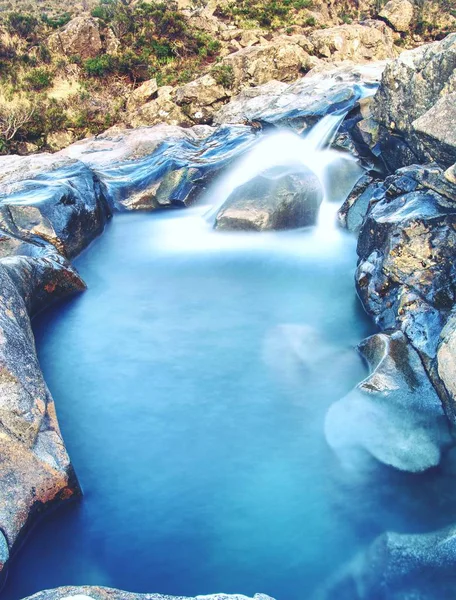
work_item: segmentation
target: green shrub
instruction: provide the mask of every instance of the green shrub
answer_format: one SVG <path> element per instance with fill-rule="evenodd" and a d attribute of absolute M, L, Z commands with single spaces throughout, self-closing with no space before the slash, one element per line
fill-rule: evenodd
<path fill-rule="evenodd" d="M 35 33 L 38 26 L 38 20 L 34 16 L 20 13 L 16 12 L 11 12 L 7 17 L 6 22 L 9 32 L 13 34 L 16 34 L 25 39 L 27 39 Z"/>
<path fill-rule="evenodd" d="M 88 76 L 97 77 L 102 77 L 113 72 L 116 66 L 113 56 L 106 54 L 104 54 L 97 57 L 88 59 L 84 62 L 83 67 L 85 72 Z"/>
<path fill-rule="evenodd" d="M 66 12 L 61 15 L 55 18 L 49 17 L 45 12 L 41 17 L 42 22 L 46 25 L 54 29 L 57 29 L 66 25 L 71 19 L 71 15 Z"/>
<path fill-rule="evenodd" d="M 213 67 L 211 73 L 217 83 L 222 86 L 226 88 L 233 88 L 235 81 L 235 77 L 232 65 L 224 65 L 220 64 Z"/>
<path fill-rule="evenodd" d="M 27 74 L 25 80 L 30 87 L 35 91 L 41 91 L 47 89 L 52 86 L 54 76 L 52 72 L 44 68 L 35 68 Z"/>

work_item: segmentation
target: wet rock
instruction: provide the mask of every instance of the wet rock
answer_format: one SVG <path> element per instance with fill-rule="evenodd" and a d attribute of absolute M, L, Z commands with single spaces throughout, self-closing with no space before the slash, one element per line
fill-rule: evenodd
<path fill-rule="evenodd" d="M 437 354 L 436 363 L 438 375 L 444 386 L 449 396 L 449 401 L 451 404 L 451 413 L 456 415 L 456 313 L 453 311 L 443 329 L 440 338 L 440 342 Z"/>
<path fill-rule="evenodd" d="M 392 32 L 385 24 L 378 21 L 366 21 L 360 24 L 345 25 L 313 31 L 309 37 L 316 55 L 322 58 L 336 60 L 377 61 L 395 57 L 394 41 Z"/>
<path fill-rule="evenodd" d="M 380 17 L 386 20 L 389 25 L 399 32 L 408 32 L 414 17 L 414 5 L 408 0 L 389 0 L 379 14 Z"/>
<path fill-rule="evenodd" d="M 51 51 L 57 54 L 63 54 L 67 56 L 79 56 L 83 59 L 94 58 L 102 52 L 103 47 L 100 35 L 99 23 L 97 19 L 87 16 L 74 17 L 64 28 L 48 37 L 48 44 Z"/>
<path fill-rule="evenodd" d="M 361 228 L 364 219 L 375 196 L 379 194 L 383 198 L 384 190 L 380 183 L 375 183 L 372 176 L 365 174 L 359 180 L 341 207 L 338 212 L 338 222 L 341 227 L 345 228 L 354 233 L 358 233 Z"/>
<path fill-rule="evenodd" d="M 387 532 L 378 537 L 363 555 L 359 556 L 346 566 L 318 597 L 318 600 L 373 600 L 434 600 L 452 597 L 456 583 L 454 564 L 456 557 L 456 529 L 452 526 L 435 532 L 428 533 L 406 534 Z"/>
<path fill-rule="evenodd" d="M 434 168 L 414 166 L 407 169 L 402 169 L 389 178 L 377 189 L 374 205 L 370 206 L 361 229 L 358 244 L 359 263 L 356 276 L 358 292 L 366 310 L 372 314 L 382 330 L 399 329 L 405 332 L 416 349 L 427 359 L 434 359 L 441 330 L 455 301 L 456 277 L 453 258 L 456 241 L 456 205 L 443 194 L 448 192 L 442 171 Z"/>
<path fill-rule="evenodd" d="M 293 126 L 297 129 L 308 128 L 328 113 L 352 109 L 365 95 L 367 90 L 375 91 L 386 63 L 382 62 L 364 66 L 348 64 L 338 67 L 327 68 L 322 71 L 313 71 L 293 84 L 287 85 L 277 81 L 271 81 L 264 85 L 243 91 L 215 115 L 214 123 L 241 123 L 247 121 Z"/>
<path fill-rule="evenodd" d="M 382 155 L 388 168 L 393 171 L 399 167 L 421 162 L 436 161 L 448 166 L 456 161 L 456 147 L 452 136 L 454 116 L 452 97 L 444 98 L 455 91 L 456 73 L 456 34 L 451 34 L 441 41 L 425 45 L 403 53 L 386 67 L 381 84 L 372 104 L 372 119 L 377 123 L 374 138 L 375 152 Z M 376 127 L 371 125 L 370 130 Z"/>
<path fill-rule="evenodd" d="M 0 157 L 1 172 L 0 177 L 0 228 L 21 239 L 31 240 L 35 235 L 51 243 L 64 255 L 68 257 L 75 256 L 84 248 L 102 231 L 109 213 L 98 182 L 91 171 L 82 162 L 47 154 L 40 154 L 27 157 L 12 156 Z"/>
<path fill-rule="evenodd" d="M 221 593 L 189 598 L 165 596 L 160 594 L 142 594 L 132 593 L 106 588 L 85 586 L 83 587 L 64 587 L 37 593 L 26 600 L 42 600 L 275 600 L 266 594 L 255 594 L 253 598 L 249 598 L 243 595 L 234 594 L 232 595 Z"/>
<path fill-rule="evenodd" d="M 15 247 L 14 255 L 0 259 L 0 453 L 2 457 L 0 465 L 0 573 L 5 567 L 9 558 L 17 549 L 28 530 L 40 517 L 52 508 L 81 493 L 59 430 L 53 401 L 42 376 L 36 353 L 30 321 L 31 316 L 59 298 L 85 289 L 85 285 L 69 263 L 55 251 L 54 247 L 41 241 L 35 244 L 23 242 Z M 3 243 L 7 234 L 2 234 Z"/>
<path fill-rule="evenodd" d="M 420 472 L 439 464 L 442 451 L 450 446 L 451 442 L 447 420 L 439 398 L 425 371 L 418 354 L 411 346 L 402 332 L 396 332 L 390 335 L 378 334 L 370 337 L 360 345 L 359 350 L 369 364 L 371 373 L 356 389 L 331 407 L 327 414 L 325 425 L 326 438 L 329 445 L 343 457 L 361 450 L 366 451 L 379 461 L 402 471 Z"/>
<path fill-rule="evenodd" d="M 310 172 L 298 171 L 279 176 L 274 172 L 267 172 L 238 187 L 229 197 L 216 216 L 215 229 L 232 230 L 276 230 L 296 228 L 315 224 L 318 216 L 318 209 L 322 199 L 322 191 L 317 177 Z"/>
<path fill-rule="evenodd" d="M 127 210 L 136 209 L 149 210 L 162 207 L 183 206 L 190 204 L 205 191 L 206 186 L 214 176 L 250 147 L 256 139 L 255 134 L 250 127 L 243 126 L 223 127 L 216 129 L 205 126 L 197 126 L 186 129 L 164 125 L 136 130 L 121 130 L 82 141 L 66 149 L 64 154 L 76 158 L 94 170 L 99 181 L 104 195 L 114 210 Z"/>

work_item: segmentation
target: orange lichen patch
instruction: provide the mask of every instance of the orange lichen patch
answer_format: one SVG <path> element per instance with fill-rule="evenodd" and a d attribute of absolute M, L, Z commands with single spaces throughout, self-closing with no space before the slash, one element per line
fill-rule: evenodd
<path fill-rule="evenodd" d="M 49 293 L 53 293 L 56 289 L 57 286 L 56 283 L 52 282 L 44 286 L 44 289 Z"/>

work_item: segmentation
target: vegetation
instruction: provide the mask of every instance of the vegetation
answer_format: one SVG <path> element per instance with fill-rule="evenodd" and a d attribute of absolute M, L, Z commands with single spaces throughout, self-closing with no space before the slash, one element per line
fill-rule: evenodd
<path fill-rule="evenodd" d="M 313 6 L 313 0 L 239 0 L 219 9 L 219 15 L 227 19 L 234 20 L 237 24 L 242 26 L 247 24 L 272 29 L 277 29 L 286 25 L 294 24 L 295 20 L 299 23 L 299 12 L 309 9 Z M 305 18 L 309 18 L 307 14 Z"/>

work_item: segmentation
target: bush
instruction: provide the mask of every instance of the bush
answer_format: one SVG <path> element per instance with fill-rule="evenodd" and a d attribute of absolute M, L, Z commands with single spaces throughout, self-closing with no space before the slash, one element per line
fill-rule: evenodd
<path fill-rule="evenodd" d="M 6 21 L 9 32 L 13 34 L 16 34 L 22 38 L 27 39 L 35 33 L 38 26 L 38 20 L 33 16 L 16 12 L 11 12 L 7 17 Z"/>
<path fill-rule="evenodd" d="M 71 15 L 67 12 L 55 18 L 50 17 L 49 18 L 47 14 L 43 14 L 41 17 L 42 22 L 46 25 L 54 29 L 57 29 L 67 24 L 71 19 Z"/>
<path fill-rule="evenodd" d="M 97 77 L 102 77 L 113 72 L 115 69 L 115 61 L 112 55 L 104 54 L 97 57 L 88 59 L 85 61 L 83 67 L 85 72 L 88 76 Z"/>
<path fill-rule="evenodd" d="M 35 68 L 26 75 L 25 80 L 32 89 L 36 91 L 41 91 L 47 89 L 52 86 L 54 76 L 52 72 L 44 68 Z"/>
<path fill-rule="evenodd" d="M 211 73 L 217 83 L 222 86 L 226 88 L 232 88 L 235 82 L 235 78 L 233 69 L 231 65 L 217 65 L 212 69 Z"/>

